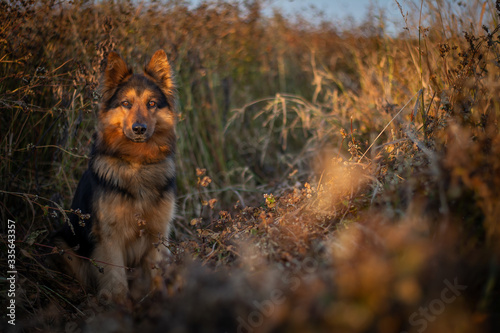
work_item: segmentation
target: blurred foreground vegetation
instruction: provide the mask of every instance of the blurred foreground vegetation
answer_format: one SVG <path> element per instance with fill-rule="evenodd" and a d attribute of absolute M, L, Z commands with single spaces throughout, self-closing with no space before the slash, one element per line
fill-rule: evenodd
<path fill-rule="evenodd" d="M 6 272 L 7 219 L 16 220 L 18 286 L 16 327 L 8 327 L 2 311 L 2 326 L 17 331 L 108 331 L 131 332 L 141 330 L 183 332 L 456 332 L 498 331 L 500 321 L 499 284 L 500 188 L 500 62 L 499 1 L 398 1 L 404 23 L 395 34 L 386 32 L 383 16 L 369 15 L 360 26 L 341 27 L 329 22 L 311 22 L 305 19 L 263 14 L 267 1 L 204 1 L 194 8 L 182 1 L 71 1 L 0 1 L 0 195 L 2 272 Z M 48 235 L 62 224 L 79 178 L 86 168 L 99 98 L 96 88 L 106 53 L 116 49 L 137 71 L 158 48 L 165 49 L 175 70 L 179 94 L 178 151 L 178 212 L 171 244 L 172 257 L 164 272 L 166 289 L 126 308 L 105 307 L 72 280 L 49 265 L 52 254 Z M 2 288 L 0 300 L 8 294 Z"/>

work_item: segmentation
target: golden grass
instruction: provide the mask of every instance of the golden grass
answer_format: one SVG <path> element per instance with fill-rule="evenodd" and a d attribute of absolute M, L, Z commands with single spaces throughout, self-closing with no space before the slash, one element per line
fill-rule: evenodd
<path fill-rule="evenodd" d="M 123 331 L 154 330 L 221 332 L 393 332 L 494 331 L 498 321 L 498 248 L 500 205 L 500 138 L 498 132 L 500 109 L 499 1 L 451 1 L 399 2 L 406 25 L 397 37 L 383 31 L 384 22 L 369 20 L 359 27 L 347 30 L 325 23 L 316 25 L 279 16 L 265 17 L 261 10 L 265 2 L 205 2 L 191 10 L 182 1 L 90 3 L 2 2 L 0 38 L 1 171 L 2 257 L 7 244 L 5 220 L 16 219 L 19 324 L 28 331 L 58 329 L 72 332 L 88 324 L 89 329 L 114 326 Z M 179 90 L 180 119 L 178 128 L 179 212 L 170 249 L 173 254 L 164 270 L 166 289 L 125 310 L 99 304 L 69 278 L 50 268 L 49 234 L 62 223 L 77 182 L 87 163 L 98 98 L 96 88 L 104 54 L 114 49 L 137 68 L 158 48 L 165 48 L 175 68 Z"/>

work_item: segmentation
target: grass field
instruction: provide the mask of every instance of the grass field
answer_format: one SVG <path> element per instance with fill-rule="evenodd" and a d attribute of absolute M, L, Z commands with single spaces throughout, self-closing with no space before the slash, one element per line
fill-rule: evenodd
<path fill-rule="evenodd" d="M 205 1 L 193 9 L 182 1 L 0 1 L 0 212 L 1 216 L 0 269 L 1 331 L 25 332 L 149 332 L 497 332 L 500 327 L 500 126 L 500 1 L 398 1 L 405 24 L 396 34 L 386 32 L 384 21 L 373 14 L 356 28 L 262 13 L 267 1 Z M 138 70 L 159 47 L 165 49 L 175 70 L 179 94 L 178 150 L 177 157 L 178 210 L 170 248 L 172 255 L 165 269 L 165 289 L 125 308 L 100 303 L 71 278 L 51 267 L 51 258 L 60 255 L 50 242 L 50 234 L 62 225 L 78 181 L 87 165 L 99 98 L 97 87 L 105 55 L 113 49 Z M 15 220 L 17 285 L 15 298 L 9 296 L 8 234 Z M 8 324 L 10 300 L 15 299 L 15 326 Z"/>

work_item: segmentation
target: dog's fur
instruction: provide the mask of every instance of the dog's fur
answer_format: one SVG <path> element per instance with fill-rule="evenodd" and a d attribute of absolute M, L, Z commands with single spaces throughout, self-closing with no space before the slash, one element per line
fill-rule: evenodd
<path fill-rule="evenodd" d="M 68 252 L 107 263 L 97 263 L 101 270 L 87 260 L 65 253 L 64 257 L 74 275 L 87 287 L 96 287 L 100 296 L 112 298 L 117 301 L 123 301 L 132 288 L 143 294 L 151 288 L 158 273 L 157 265 L 167 251 L 164 244 L 175 209 L 175 164 L 174 160 L 175 146 L 175 89 L 170 66 L 164 51 L 159 49 L 145 67 L 144 74 L 134 74 L 118 54 L 110 53 L 107 59 L 107 64 L 101 83 L 102 100 L 99 108 L 97 129 L 88 169 L 80 179 L 71 208 L 78 213 L 70 214 L 70 224 L 66 224 L 56 237 L 58 246 Z M 132 279 L 125 267 L 133 268 L 139 275 Z M 91 214 L 89 219 L 82 218 L 85 214 Z"/>

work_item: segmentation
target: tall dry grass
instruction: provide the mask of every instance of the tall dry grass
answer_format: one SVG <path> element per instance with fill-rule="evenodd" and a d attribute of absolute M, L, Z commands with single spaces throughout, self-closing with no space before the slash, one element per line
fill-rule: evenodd
<path fill-rule="evenodd" d="M 264 1 L 207 1 L 192 9 L 184 1 L 138 2 L 127 1 L 58 3 L 49 1 L 2 2 L 0 38 L 0 80 L 2 172 L 0 199 L 3 231 L 9 218 L 17 221 L 19 272 L 22 285 L 19 308 L 27 330 L 46 329 L 54 325 L 73 332 L 86 321 L 90 328 L 112 323 L 124 331 L 157 328 L 196 331 L 244 330 L 257 332 L 406 331 L 458 331 L 496 330 L 498 323 L 498 225 L 500 188 L 499 95 L 499 3 L 491 1 L 438 1 L 398 2 L 404 23 L 396 34 L 387 32 L 384 20 L 370 15 L 361 26 L 345 29 L 330 24 L 263 14 Z M 50 233 L 62 223 L 78 179 L 86 167 L 98 100 L 96 89 L 105 54 L 114 49 L 138 69 L 157 48 L 165 48 L 174 66 L 179 89 L 178 160 L 179 210 L 164 294 L 135 305 L 136 316 L 118 309 L 106 311 L 67 277 L 49 269 L 43 260 L 54 255 L 43 251 Z M 441 311 L 432 312 L 429 320 L 419 309 L 429 309 L 454 279 L 468 287 Z"/>

